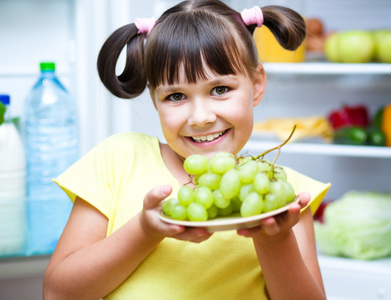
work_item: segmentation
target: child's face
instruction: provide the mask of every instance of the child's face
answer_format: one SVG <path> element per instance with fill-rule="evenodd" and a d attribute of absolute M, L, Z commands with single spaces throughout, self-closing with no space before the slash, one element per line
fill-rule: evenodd
<path fill-rule="evenodd" d="M 152 99 L 158 112 L 164 136 L 169 146 L 183 158 L 193 154 L 202 154 L 210 157 L 215 153 L 223 151 L 237 154 L 244 146 L 250 137 L 253 127 L 253 107 L 259 103 L 263 96 L 265 84 L 265 75 L 261 66 L 253 79 L 244 75 L 218 75 L 208 71 L 208 79 L 200 80 L 193 84 L 188 83 L 182 73 L 180 82 L 172 85 L 161 85 L 151 92 Z"/>

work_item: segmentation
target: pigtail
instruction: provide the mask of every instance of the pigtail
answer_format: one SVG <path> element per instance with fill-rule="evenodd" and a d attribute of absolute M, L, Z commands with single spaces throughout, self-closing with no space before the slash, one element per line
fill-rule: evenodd
<path fill-rule="evenodd" d="M 280 6 L 266 6 L 261 8 L 263 13 L 264 21 L 264 26 L 268 27 L 282 47 L 288 50 L 296 50 L 304 40 L 306 32 L 304 19 L 296 12 L 288 8 Z"/>
<path fill-rule="evenodd" d="M 138 30 L 133 22 L 118 29 L 110 35 L 103 45 L 98 56 L 97 66 L 100 79 L 108 90 L 113 94 L 118 97 L 126 99 L 130 98 L 134 98 L 140 95 L 145 89 L 147 82 L 144 66 L 144 42 L 145 34 L 138 34 Z M 121 52 L 126 45 L 126 60 L 125 67 L 121 75 L 117 76 L 115 71 L 117 62 Z"/>

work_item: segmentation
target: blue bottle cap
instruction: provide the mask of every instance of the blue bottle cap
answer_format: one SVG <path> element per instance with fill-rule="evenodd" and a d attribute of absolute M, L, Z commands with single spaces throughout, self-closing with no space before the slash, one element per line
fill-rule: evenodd
<path fill-rule="evenodd" d="M 10 96 L 5 94 L 0 94 L 0 102 L 4 105 L 9 105 L 10 103 Z"/>

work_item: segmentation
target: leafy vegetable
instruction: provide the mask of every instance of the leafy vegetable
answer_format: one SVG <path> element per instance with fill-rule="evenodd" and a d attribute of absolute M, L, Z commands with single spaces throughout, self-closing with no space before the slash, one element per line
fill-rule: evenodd
<path fill-rule="evenodd" d="M 6 109 L 4 105 L 0 102 L 0 126 L 4 121 L 4 116 Z"/>
<path fill-rule="evenodd" d="M 391 194 L 370 192 L 358 192 L 352 191 L 347 193 L 341 198 L 331 203 L 326 206 L 324 216 L 324 223 L 315 222 L 315 230 L 317 243 L 321 250 L 326 254 L 367 260 L 386 257 L 391 255 Z"/>

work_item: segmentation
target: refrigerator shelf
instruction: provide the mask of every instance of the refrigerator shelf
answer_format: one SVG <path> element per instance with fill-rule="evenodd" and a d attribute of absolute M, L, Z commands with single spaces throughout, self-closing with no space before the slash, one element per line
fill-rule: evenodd
<path fill-rule="evenodd" d="M 322 61 L 318 62 L 308 61 L 310 62 L 296 63 L 263 63 L 264 67 L 267 74 L 271 74 L 280 75 L 286 74 L 315 75 L 391 75 L 391 64 L 383 63 L 364 63 L 360 64 L 346 63 L 334 63 Z"/>
<path fill-rule="evenodd" d="M 284 146 L 284 152 L 289 153 L 318 155 L 335 156 L 361 157 L 374 158 L 391 158 L 391 147 L 362 146 L 340 145 L 321 143 L 312 143 L 296 142 Z M 257 153 L 273 148 L 280 144 L 282 142 L 268 141 L 262 141 L 250 140 L 246 145 L 244 149 L 250 152 L 254 151 Z"/>

